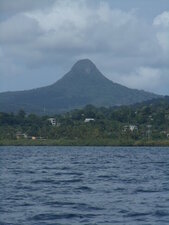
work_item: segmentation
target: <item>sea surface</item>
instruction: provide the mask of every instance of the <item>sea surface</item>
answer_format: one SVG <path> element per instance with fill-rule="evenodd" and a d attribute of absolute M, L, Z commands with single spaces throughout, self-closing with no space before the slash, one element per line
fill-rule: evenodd
<path fill-rule="evenodd" d="M 169 148 L 129 147 L 0 147 L 0 225 L 101 225 L 117 224 L 126 225 L 169 225 Z"/>

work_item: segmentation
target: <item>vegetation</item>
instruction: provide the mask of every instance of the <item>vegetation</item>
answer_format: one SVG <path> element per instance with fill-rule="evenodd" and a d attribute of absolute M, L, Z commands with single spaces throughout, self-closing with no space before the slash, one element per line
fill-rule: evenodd
<path fill-rule="evenodd" d="M 112 108 L 97 108 L 91 105 L 89 105 L 84 108 L 71 111 L 67 113 L 53 116 L 55 123 L 53 126 L 49 120 L 50 116 L 38 116 L 34 114 L 27 114 L 21 109 L 17 114 L 0 112 L 0 144 L 3 145 L 169 145 L 169 97 L 158 100 L 153 100 L 147 103 L 131 106 L 127 106 Z"/>

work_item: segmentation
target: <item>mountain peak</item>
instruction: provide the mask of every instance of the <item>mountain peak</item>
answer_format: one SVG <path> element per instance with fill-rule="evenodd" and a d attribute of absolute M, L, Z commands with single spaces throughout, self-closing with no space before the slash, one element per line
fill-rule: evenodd
<path fill-rule="evenodd" d="M 95 65 L 91 60 L 87 59 L 82 59 L 78 61 L 73 65 L 73 66 L 71 70 L 71 71 L 82 72 L 80 73 L 85 73 L 89 74 L 97 69 Z"/>
<path fill-rule="evenodd" d="M 36 89 L 24 91 L 16 92 L 4 93 L 0 94 L 0 108 L 2 108 L 4 112 L 16 112 L 20 109 L 24 109 L 26 112 L 33 113 L 43 113 L 44 105 L 48 112 L 53 114 L 77 108 L 80 108 L 88 104 L 90 104 L 101 107 L 102 105 L 107 107 L 117 105 L 129 105 L 134 103 L 143 101 L 159 97 L 158 96 L 147 92 L 131 89 L 128 88 L 119 84 L 115 84 L 104 76 L 97 68 L 93 62 L 88 59 L 83 59 L 76 62 L 70 71 L 54 84 L 44 87 Z"/>

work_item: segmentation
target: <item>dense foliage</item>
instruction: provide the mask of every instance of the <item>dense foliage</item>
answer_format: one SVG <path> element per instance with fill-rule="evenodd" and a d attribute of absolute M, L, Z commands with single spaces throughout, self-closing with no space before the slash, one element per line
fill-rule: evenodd
<path fill-rule="evenodd" d="M 169 139 L 169 105 L 168 98 L 165 99 L 153 101 L 148 104 L 140 104 L 136 106 L 111 108 L 97 108 L 91 105 L 89 105 L 82 109 L 78 109 L 64 114 L 52 116 L 56 121 L 56 125 L 52 125 L 49 120 L 49 116 L 39 116 L 32 114 L 27 115 L 22 109 L 17 114 L 9 113 L 0 113 L 0 139 L 2 140 L 6 139 L 10 140 L 21 139 L 31 139 L 33 136 L 37 139 L 70 140 L 82 141 L 86 142 L 94 139 L 95 143 L 105 140 L 111 140 L 119 143 L 135 141 L 158 140 L 165 140 Z M 85 123 L 85 118 L 91 118 L 94 119 Z"/>

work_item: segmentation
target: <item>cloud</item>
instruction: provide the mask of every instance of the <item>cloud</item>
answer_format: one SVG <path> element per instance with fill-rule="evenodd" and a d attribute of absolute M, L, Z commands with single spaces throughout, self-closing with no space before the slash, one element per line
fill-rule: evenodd
<path fill-rule="evenodd" d="M 168 28 L 169 26 L 169 12 L 167 11 L 164 12 L 156 17 L 154 18 L 153 25 L 158 26 L 163 26 L 164 28 Z"/>
<path fill-rule="evenodd" d="M 146 41 L 147 39 L 147 35 L 143 35 L 140 29 L 140 25 L 143 29 L 147 29 L 144 25 L 139 22 L 133 12 L 124 12 L 120 10 L 115 9 L 111 9 L 109 5 L 105 3 L 98 4 L 95 8 L 90 8 L 86 3 L 86 1 L 70 1 L 66 0 L 64 1 L 59 1 L 48 11 L 38 10 L 31 13 L 26 13 L 27 16 L 36 20 L 41 28 L 44 32 L 44 35 L 39 39 L 39 43 L 41 48 L 50 49 L 56 48 L 57 50 L 70 51 L 70 49 L 74 49 L 74 51 L 78 51 L 94 52 L 113 51 L 114 54 L 119 55 L 119 54 L 128 55 L 129 54 L 128 50 L 130 47 L 130 54 L 136 55 L 139 51 L 143 51 L 143 49 L 139 49 L 138 42 L 139 40 Z"/>
<path fill-rule="evenodd" d="M 4 21 L 0 23 L 0 42 L 3 44 L 13 44 L 18 43 L 22 44 L 23 42 L 25 43 L 35 40 L 33 39 L 37 37 L 37 35 L 41 34 L 40 29 L 36 20 L 29 18 L 22 13 L 12 17 L 8 20 Z"/>
<path fill-rule="evenodd" d="M 41 9 L 48 7 L 54 3 L 56 1 L 54 0 L 21 0 L 1 0 L 0 3 L 0 13 L 11 15 L 13 15 L 17 13 L 27 11 L 34 10 L 38 8 L 43 8 Z"/>
<path fill-rule="evenodd" d="M 168 54 L 169 48 L 169 12 L 166 11 L 154 18 L 153 24 L 156 29 L 157 29 L 157 33 L 156 36 L 159 43 L 164 52 L 164 53 Z"/>
<path fill-rule="evenodd" d="M 127 84 L 128 87 L 142 89 L 147 89 L 147 88 L 151 91 L 152 91 L 158 87 L 161 77 L 161 75 L 160 70 L 152 68 L 146 67 L 141 67 L 127 76 L 122 75 L 120 78 L 122 84 Z M 150 85 L 151 83 L 151 87 L 150 89 Z"/>
<path fill-rule="evenodd" d="M 93 4 L 89 1 L 81 0 L 58 0 L 56 1 L 52 0 L 47 4 L 48 1 L 28 1 L 22 0 L 14 1 L 16 5 L 7 0 L 1 0 L 2 12 L 13 12 L 8 16 L 3 18 L 0 22 L 0 35 L 1 49 L 0 53 L 3 57 L 1 64 L 3 71 L 1 74 L 5 84 L 5 76 L 9 73 L 19 80 L 23 77 L 28 80 L 33 78 L 32 85 L 39 86 L 39 78 L 43 79 L 47 84 L 60 78 L 71 66 L 75 61 L 81 58 L 89 58 L 94 61 L 103 72 L 111 79 L 124 84 L 130 87 L 148 90 L 156 92 L 163 92 L 162 87 L 163 83 L 158 82 L 160 79 L 164 79 L 168 82 L 166 75 L 169 69 L 167 53 L 169 49 L 168 22 L 169 14 L 167 11 L 157 15 L 151 23 L 146 22 L 145 19 L 139 17 L 136 11 L 132 9 L 128 11 L 112 8 L 108 2 L 104 1 L 98 1 Z M 29 86 L 25 83 L 24 88 L 31 88 L 31 81 Z M 8 66 L 15 69 L 9 71 Z"/>

